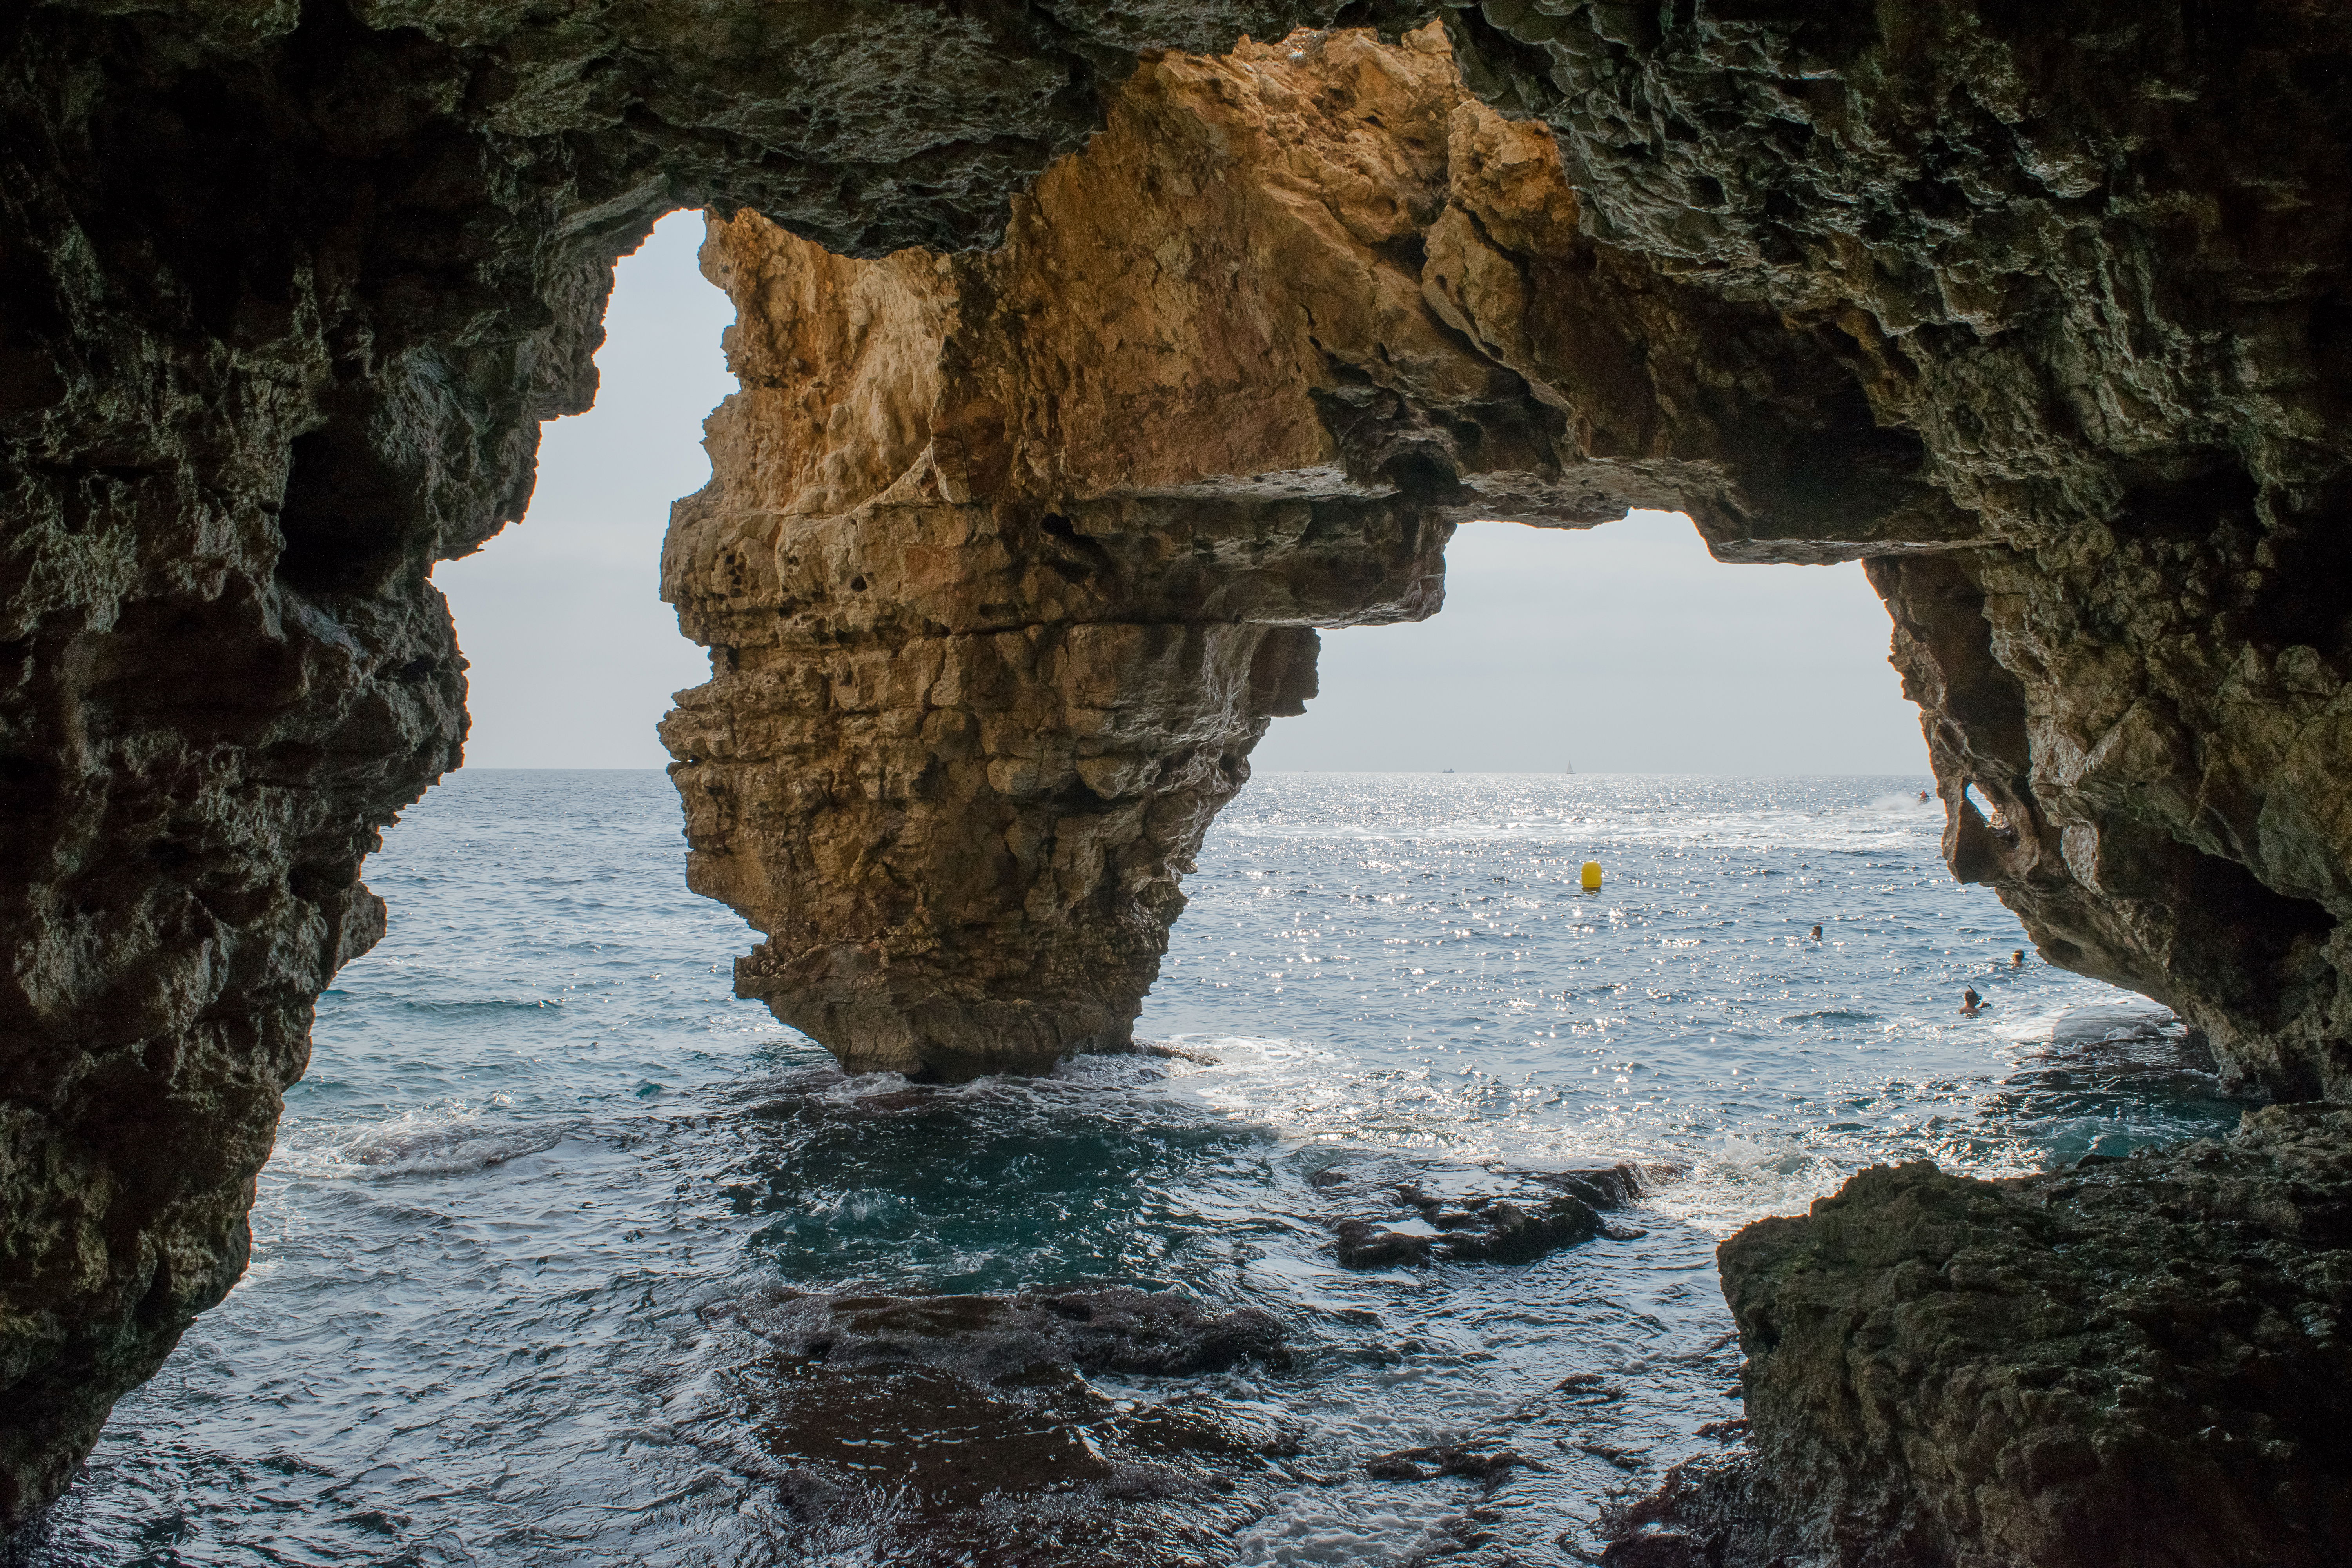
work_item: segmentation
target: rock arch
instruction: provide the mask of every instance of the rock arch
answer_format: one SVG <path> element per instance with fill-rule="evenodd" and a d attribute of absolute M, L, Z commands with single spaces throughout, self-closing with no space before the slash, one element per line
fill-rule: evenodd
<path fill-rule="evenodd" d="M 958 644 L 957 689 L 1002 691 L 1014 729 L 1104 742 L 956 775 L 970 799 L 1044 803 L 1054 845 L 1028 844 L 1026 805 L 991 806 L 1024 889 L 1013 932 L 1083 926 L 1070 890 L 1108 887 L 1135 911 L 1096 961 L 1084 942 L 1048 940 L 1022 973 L 959 994 L 907 889 L 857 892 L 834 933 L 755 964 L 856 1051 L 916 1038 L 893 1016 L 976 1028 L 975 1001 L 1036 1050 L 1115 1032 L 1165 921 L 1165 877 L 1253 727 L 1302 689 L 1307 627 L 1424 607 L 1433 543 L 1453 518 L 1501 511 L 1583 522 L 1628 502 L 1679 500 L 1731 559 L 1869 554 L 1952 814 L 1948 852 L 1961 874 L 1990 879 L 2058 958 L 2174 1001 L 2243 1083 L 2340 1096 L 2351 1078 L 2346 21 L 2288 0 L 2224 9 L 1496 0 L 1444 12 L 1471 94 L 1557 137 L 1565 208 L 1522 201 L 1524 161 L 1480 154 L 1454 175 L 1462 115 L 1496 145 L 1542 140 L 1456 92 L 1437 139 L 1318 155 L 1396 169 L 1410 223 L 1376 223 L 1330 253 L 1368 255 L 1279 389 L 1296 416 L 1234 432 L 1260 445 L 1246 471 L 1299 476 L 1255 495 L 1170 469 L 1137 489 L 1123 470 L 1031 469 L 1035 454 L 1083 447 L 1087 390 L 1026 384 L 1019 356 L 938 361 L 942 386 L 907 495 L 860 494 L 857 466 L 769 479 L 995 533 L 953 538 L 934 631 L 910 592 L 907 635 Z M 148 1374 L 244 1262 L 251 1183 L 301 1068 L 313 997 L 382 929 L 359 878 L 377 829 L 458 759 L 463 673 L 430 563 L 476 548 L 521 511 L 539 420 L 584 406 L 611 261 L 664 210 L 744 206 L 836 252 L 939 246 L 923 308 L 955 315 L 942 349 L 1005 335 L 1025 321 L 961 247 L 993 243 L 1008 201 L 1100 122 L 1107 92 L 1152 52 L 1213 54 L 1300 25 L 1421 26 L 1427 7 L 1125 0 L 1119 5 L 58 0 L 0 16 L 0 1526 L 15 1528 L 69 1478 L 117 1394 Z M 730 745 L 772 744 L 738 716 L 788 714 L 774 626 L 823 644 L 853 696 L 866 678 L 848 654 L 886 618 L 873 609 L 776 612 L 790 591 L 774 553 L 738 552 L 734 595 L 721 537 L 765 501 L 723 495 L 683 515 L 671 562 L 682 611 L 727 652 L 720 679 L 672 726 L 698 813 L 699 877 L 749 904 L 770 872 L 714 837 L 792 805 L 790 769 L 768 805 L 723 785 Z M 827 874 L 859 876 L 878 858 L 887 773 Z M 880 667 L 857 723 L 879 760 L 908 710 Z M 1146 763 L 1162 806 L 1070 833 L 1072 806 L 1127 800 Z M 884 927 L 914 932 L 906 963 L 858 972 L 856 948 Z M 913 588 L 924 568 L 824 577 L 869 607 L 878 581 Z M 1116 112 L 1200 67 L 1160 55 Z M 2000 828 L 1963 805 L 1962 780 L 2000 808 Z M 1290 171 L 1303 236 L 1316 171 Z"/>
<path fill-rule="evenodd" d="M 2212 786 L 2183 780 L 2127 626 L 2093 636 L 2044 563 L 2055 539 L 2084 550 L 2120 516 L 1997 509 L 1960 458 L 1933 455 L 1890 403 L 1930 374 L 1853 310 L 1799 312 L 1601 238 L 1543 121 L 1508 120 L 1470 93 L 1435 24 L 1392 42 L 1349 31 L 1147 61 L 1112 101 L 1105 132 L 1016 201 L 1005 245 L 991 253 L 844 259 L 750 213 L 712 222 L 705 266 L 739 306 L 729 352 L 744 388 L 712 420 L 713 482 L 676 509 L 663 580 L 688 633 L 713 647 L 715 674 L 666 724 L 690 824 L 692 880 L 770 933 L 737 981 L 856 1067 L 950 1077 L 1045 1067 L 1066 1050 L 1123 1045 L 1181 900 L 1176 882 L 1268 721 L 1312 692 L 1313 626 L 1423 617 L 1438 607 L 1444 539 L 1470 517 L 1585 527 L 1638 506 L 1687 510 L 1717 556 L 1736 561 L 1868 559 L 1950 808 L 1947 855 L 1960 876 L 1995 884 L 2055 961 L 2163 997 L 2208 1032 L 2238 1078 L 2289 1097 L 2343 1091 L 2347 1066 L 2329 910 L 2197 844 L 2199 811 L 2221 832 Z M 2330 736 L 2323 674 L 2302 706 L 2281 692 L 2237 712 L 2303 760 L 2265 781 L 2265 811 L 2305 812 Z M 2116 497 L 2187 531 L 2252 529 L 2257 491 L 2239 467 Z M 2106 676 L 2047 682 L 2015 666 L 2027 647 Z M 2167 826 L 2136 807 L 2162 788 L 2182 793 Z M 2079 742 L 2092 733 L 2111 777 L 2092 783 Z M 1982 366 L 1952 371 L 1968 395 L 1983 393 Z"/>

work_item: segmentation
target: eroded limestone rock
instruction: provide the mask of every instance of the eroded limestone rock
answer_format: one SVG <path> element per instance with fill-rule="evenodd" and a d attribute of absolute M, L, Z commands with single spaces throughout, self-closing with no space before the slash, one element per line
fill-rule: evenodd
<path fill-rule="evenodd" d="M 1926 1163 L 1867 1171 L 1802 1218 L 1766 1220 L 1738 1234 L 1720 1249 L 1726 1287 L 1748 1357 L 1743 1381 L 1762 1475 L 1717 1484 L 1724 1499 L 1760 1484 L 1763 1507 L 1713 1531 L 1718 1552 L 1760 1520 L 1765 1550 L 1734 1552 L 1728 1561 L 1764 1563 L 1794 1533 L 1842 1565 L 2076 1568 L 2260 1563 L 2314 1568 L 2352 1557 L 2352 1108 L 2302 1104 L 2253 1110 L 2234 1137 L 2016 1181 L 1988 1183 L 1941 1174 Z"/>
<path fill-rule="evenodd" d="M 313 1000 L 341 963 L 373 942 L 383 911 L 358 878 L 377 830 L 459 758 L 464 668 L 430 564 L 471 551 L 525 509 L 539 421 L 587 406 L 611 263 L 675 206 L 748 204 L 848 251 L 992 239 L 1011 195 L 1097 122 L 1100 93 L 1145 47 L 1205 48 L 1328 16 L 1315 6 L 1124 0 L 1043 9 L 862 1 L 621 3 L 47 0 L 0 8 L 0 1529 L 11 1530 L 67 1482 L 120 1393 L 147 1375 L 244 1268 L 254 1175 L 268 1156 L 283 1091 L 305 1068 Z"/>
<path fill-rule="evenodd" d="M 1550 134 L 1472 100 L 1435 26 L 1392 45 L 1356 31 L 1148 61 L 1113 103 L 1105 132 L 1038 181 L 994 254 L 839 258 L 751 214 L 713 221 L 705 267 L 739 305 L 728 353 L 743 387 L 711 419 L 712 484 L 675 510 L 663 579 L 688 634 L 714 647 L 714 681 L 684 696 L 664 730 L 688 809 L 691 880 L 768 933 L 737 980 L 853 1067 L 936 1078 L 1045 1068 L 1067 1050 L 1123 1046 L 1182 900 L 1176 883 L 1269 720 L 1312 695 L 1313 626 L 1418 618 L 1438 607 L 1442 547 L 1458 520 L 1497 515 L 1578 527 L 1644 505 L 1685 505 L 1720 551 L 1744 558 L 1819 560 L 1971 538 L 1973 523 L 1920 479 L 1916 440 L 1880 428 L 1830 345 L 1584 240 Z"/>
<path fill-rule="evenodd" d="M 2352 751 L 2352 528 L 2344 515 L 2347 361 L 2335 344 L 2346 277 L 2341 109 L 2305 85 L 2351 58 L 2342 26 L 2285 7 L 2222 30 L 2145 11 L 2026 25 L 1942 5 L 1802 17 L 1505 4 L 1454 16 L 1472 84 L 1549 121 L 1508 121 L 1470 96 L 1435 28 L 1392 45 L 1346 33 L 1149 63 L 1115 100 L 1105 134 L 1039 181 L 995 255 L 840 261 L 750 216 L 715 226 L 709 267 L 741 309 L 732 351 L 745 387 L 713 424 L 714 483 L 676 515 L 664 582 L 718 670 L 672 720 L 697 879 L 770 934 L 739 979 L 856 1065 L 952 1076 L 1119 1042 L 1156 966 L 1179 873 L 1268 716 L 1308 690 L 1304 643 L 1285 643 L 1283 690 L 1233 683 L 1252 631 L 1427 615 L 1445 527 L 1473 515 L 1584 526 L 1636 505 L 1684 507 L 1726 560 L 1870 560 L 1950 816 L 1946 852 L 1958 875 L 1993 884 L 2053 961 L 2161 998 L 2204 1032 L 2234 1086 L 2286 1098 L 2352 1091 L 2352 827 L 2336 776 Z M 1070 631 L 1114 625 L 1222 628 L 1225 655 Z M 984 696 L 928 670 L 1018 627 Z M 2262 100 L 2259 160 L 2208 104 Z"/>
<path fill-rule="evenodd" d="M 1471 87 L 1559 131 L 1497 120 L 1461 96 L 1440 49 L 1313 41 L 1221 64 L 1163 55 L 1113 107 L 1102 178 L 1056 170 L 1084 209 L 1013 231 L 1011 247 L 1069 279 L 981 258 L 882 262 L 917 321 L 808 322 L 773 340 L 906 348 L 905 363 L 777 360 L 752 378 L 777 416 L 722 418 L 720 481 L 680 519 L 672 591 L 719 648 L 719 677 L 676 721 L 704 882 L 772 923 L 749 980 L 847 1048 L 963 1071 L 1119 1036 L 1155 958 L 1182 858 L 1266 717 L 1306 691 L 1307 626 L 1428 609 L 1444 526 L 1471 514 L 1590 523 L 1628 504 L 1684 504 L 1728 559 L 1873 558 L 1947 800 L 1954 868 L 1994 882 L 2054 960 L 2149 991 L 2189 1016 L 2242 1083 L 2292 1096 L 2347 1086 L 2347 16 L 2312 5 L 1489 3 L 1447 16 Z M 1158 0 L 977 6 L 852 0 L 793 5 L 54 0 L 0 14 L 0 1527 L 61 1487 L 107 1412 L 242 1266 L 245 1209 L 320 988 L 381 919 L 357 874 L 376 829 L 457 755 L 462 666 L 427 571 L 520 513 L 539 419 L 584 405 L 609 262 L 673 205 L 750 206 L 844 251 L 990 243 L 1013 190 L 1079 143 L 1139 51 L 1276 37 L 1337 7 Z M 940 392 L 817 393 L 847 365 Z"/>

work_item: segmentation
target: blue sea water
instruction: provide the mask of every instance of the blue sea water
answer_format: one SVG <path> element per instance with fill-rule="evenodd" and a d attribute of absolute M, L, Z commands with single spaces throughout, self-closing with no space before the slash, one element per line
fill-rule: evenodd
<path fill-rule="evenodd" d="M 1128 1279 L 1276 1313 L 1299 1353 L 1286 1372 L 1243 1368 L 1211 1380 L 1226 1397 L 1276 1409 L 1302 1433 L 1298 1456 L 1204 1518 L 1181 1561 L 1223 1563 L 1580 1563 L 1604 1500 L 1643 1489 L 1737 1414 L 1737 1349 L 1714 1274 L 1713 1246 L 1751 1218 L 1801 1209 L 1865 1164 L 1916 1157 L 1988 1175 L 2222 1131 L 2237 1117 L 2158 1008 L 2035 961 L 2007 966 L 2023 933 L 1987 890 L 1954 884 L 1937 856 L 1941 817 L 1911 778 L 1261 774 L 1213 828 L 1140 1032 L 1170 1053 L 1078 1059 L 1048 1077 L 908 1092 L 895 1078 L 843 1079 L 822 1050 L 730 993 L 730 960 L 756 939 L 732 914 L 684 890 L 678 805 L 660 773 L 463 772 L 391 829 L 367 879 L 391 905 L 391 934 L 320 1000 L 310 1073 L 293 1091 L 254 1212 L 253 1266 L 150 1384 L 125 1399 L 32 1560 L 44 1564 L 894 1563 L 911 1552 L 886 1508 L 852 1530 L 813 1528 L 782 1501 L 777 1462 L 753 1428 L 761 1352 L 730 1305 L 772 1290 L 993 1291 L 1082 1277 Z M 1331 1199 L 1307 1178 L 1336 1163 L 1458 1187 L 1601 1158 L 1639 1161 L 1651 1175 L 1631 1239 L 1601 1239 L 1536 1262 L 1350 1272 L 1331 1258 Z M 1488 1493 L 1469 1480 L 1375 1481 L 1360 1462 L 1386 1450 L 1474 1438 L 1538 1459 Z M 823 1110 L 780 1120 L 756 1112 L 787 1090 Z M 1034 1540 L 965 1560 L 1050 1563 Z M 1966 984 L 1993 1004 L 1974 1019 L 1954 1011 Z M 1598 894 L 1577 886 L 1585 859 L 1607 868 Z"/>

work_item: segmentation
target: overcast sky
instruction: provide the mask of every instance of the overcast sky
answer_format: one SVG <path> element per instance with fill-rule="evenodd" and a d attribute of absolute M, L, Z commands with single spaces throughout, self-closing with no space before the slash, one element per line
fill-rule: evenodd
<path fill-rule="evenodd" d="M 1423 625 L 1324 632 L 1319 695 L 1304 717 L 1278 721 L 1254 757 L 1258 769 L 1774 773 L 1922 773 L 1927 763 L 1916 717 L 1885 660 L 1889 622 L 1858 567 L 1730 566 L 1713 562 L 1685 519 L 1647 512 L 1580 533 L 1484 522 L 1462 529 L 1449 550 L 1446 610 Z M 471 559 L 440 565 L 434 578 L 451 599 L 471 683 L 468 765 L 486 767 L 656 767 L 667 761 L 653 731 L 674 690 L 705 679 L 708 663 L 658 598 L 658 554 L 669 503 L 707 480 L 699 422 L 730 386 L 718 342 L 732 310 L 695 268 L 700 216 L 677 213 L 619 269 L 595 410 L 544 427 L 536 494 L 529 516 Z"/>

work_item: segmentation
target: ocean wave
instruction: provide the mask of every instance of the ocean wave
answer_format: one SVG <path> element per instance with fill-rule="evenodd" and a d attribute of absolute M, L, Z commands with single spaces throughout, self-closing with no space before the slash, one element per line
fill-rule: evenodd
<path fill-rule="evenodd" d="M 459 1107 L 407 1111 L 383 1122 L 311 1126 L 301 1129 L 299 1139 L 283 1142 L 272 1164 L 289 1173 L 325 1178 L 387 1179 L 470 1174 L 550 1149 L 584 1129 L 587 1123 L 576 1118 L 520 1119 Z"/>

